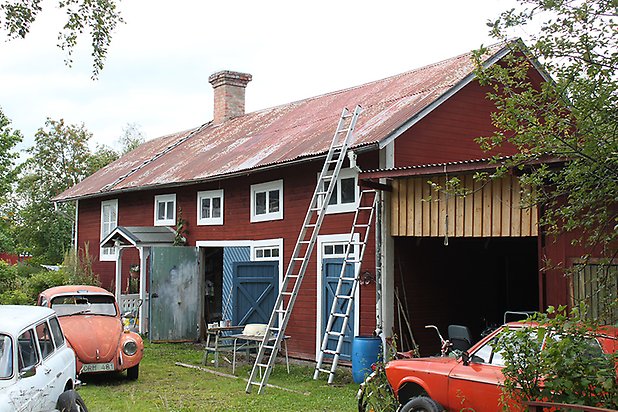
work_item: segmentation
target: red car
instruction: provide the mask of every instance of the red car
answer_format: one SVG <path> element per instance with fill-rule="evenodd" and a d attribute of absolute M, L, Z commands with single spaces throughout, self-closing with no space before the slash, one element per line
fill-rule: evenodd
<path fill-rule="evenodd" d="M 499 352 L 493 350 L 494 338 L 503 330 L 504 325 L 467 350 L 467 355 L 458 358 L 446 356 L 440 357 L 402 359 L 390 361 L 386 366 L 387 379 L 402 406 L 399 411 L 424 411 L 428 412 L 472 410 L 478 412 L 501 411 L 500 399 L 503 379 L 502 369 L 504 362 Z M 608 335 L 596 339 L 604 353 L 614 353 L 618 347 L 617 328 L 607 328 Z M 512 329 L 527 326 L 521 323 L 509 323 L 508 327 Z"/>
<path fill-rule="evenodd" d="M 76 355 L 76 370 L 78 374 L 122 371 L 126 370 L 128 378 L 134 380 L 138 378 L 139 372 L 139 364 L 143 356 L 144 347 L 142 338 L 136 333 L 130 331 L 124 327 L 121 318 L 120 310 L 113 294 L 100 287 L 80 285 L 71 285 L 50 288 L 42 292 L 38 298 L 38 305 L 49 307 L 56 311 L 61 326 L 71 347 Z"/>

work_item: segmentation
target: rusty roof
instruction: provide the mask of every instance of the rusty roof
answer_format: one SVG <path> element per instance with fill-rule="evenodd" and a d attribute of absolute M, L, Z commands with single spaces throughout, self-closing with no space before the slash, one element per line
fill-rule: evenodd
<path fill-rule="evenodd" d="M 474 78 L 472 53 L 467 53 L 434 64 L 366 84 L 246 114 L 218 124 L 207 123 L 196 128 L 161 137 L 145 143 L 56 197 L 54 201 L 64 201 L 87 197 L 105 196 L 119 192 L 180 185 L 212 180 L 314 158 L 327 152 L 343 107 L 352 108 L 358 104 L 364 108 L 358 120 L 351 147 L 359 150 L 363 147 L 374 148 L 395 137 Z M 491 64 L 508 52 L 508 46 L 500 44 L 489 48 L 486 64 Z"/>

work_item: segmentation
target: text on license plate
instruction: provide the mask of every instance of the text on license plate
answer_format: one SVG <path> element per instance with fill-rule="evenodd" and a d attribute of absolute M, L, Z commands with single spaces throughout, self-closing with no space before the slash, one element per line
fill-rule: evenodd
<path fill-rule="evenodd" d="M 108 363 L 86 364 L 82 365 L 81 373 L 100 372 L 110 371 L 114 371 L 114 364 L 115 363 L 112 362 Z"/>

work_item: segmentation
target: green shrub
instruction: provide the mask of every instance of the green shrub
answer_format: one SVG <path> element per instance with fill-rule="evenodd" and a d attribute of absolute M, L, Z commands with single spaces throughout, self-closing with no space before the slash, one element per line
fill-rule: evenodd
<path fill-rule="evenodd" d="M 601 407 L 613 409 L 618 408 L 618 387 L 616 383 L 616 363 L 618 359 L 615 353 L 608 355 L 603 353 L 592 338 L 596 335 L 602 334 L 600 327 L 585 318 L 583 310 L 577 308 L 567 313 L 566 308 L 561 307 L 556 310 L 551 306 L 546 313 L 539 313 L 527 320 L 539 325 L 507 330 L 500 335 L 495 348 L 500 351 L 505 360 L 504 374 L 503 401 L 504 409 L 508 410 L 509 403 L 530 400 L 538 400 Z"/>

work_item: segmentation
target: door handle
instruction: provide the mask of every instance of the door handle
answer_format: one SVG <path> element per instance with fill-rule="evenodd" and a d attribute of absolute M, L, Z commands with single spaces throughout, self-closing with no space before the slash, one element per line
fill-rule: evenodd
<path fill-rule="evenodd" d="M 160 296 L 156 293 L 153 293 L 152 296 L 152 298 L 157 298 Z"/>
<path fill-rule="evenodd" d="M 47 375 L 48 374 L 53 370 L 50 368 L 45 367 L 44 369 L 44 373 Z"/>

